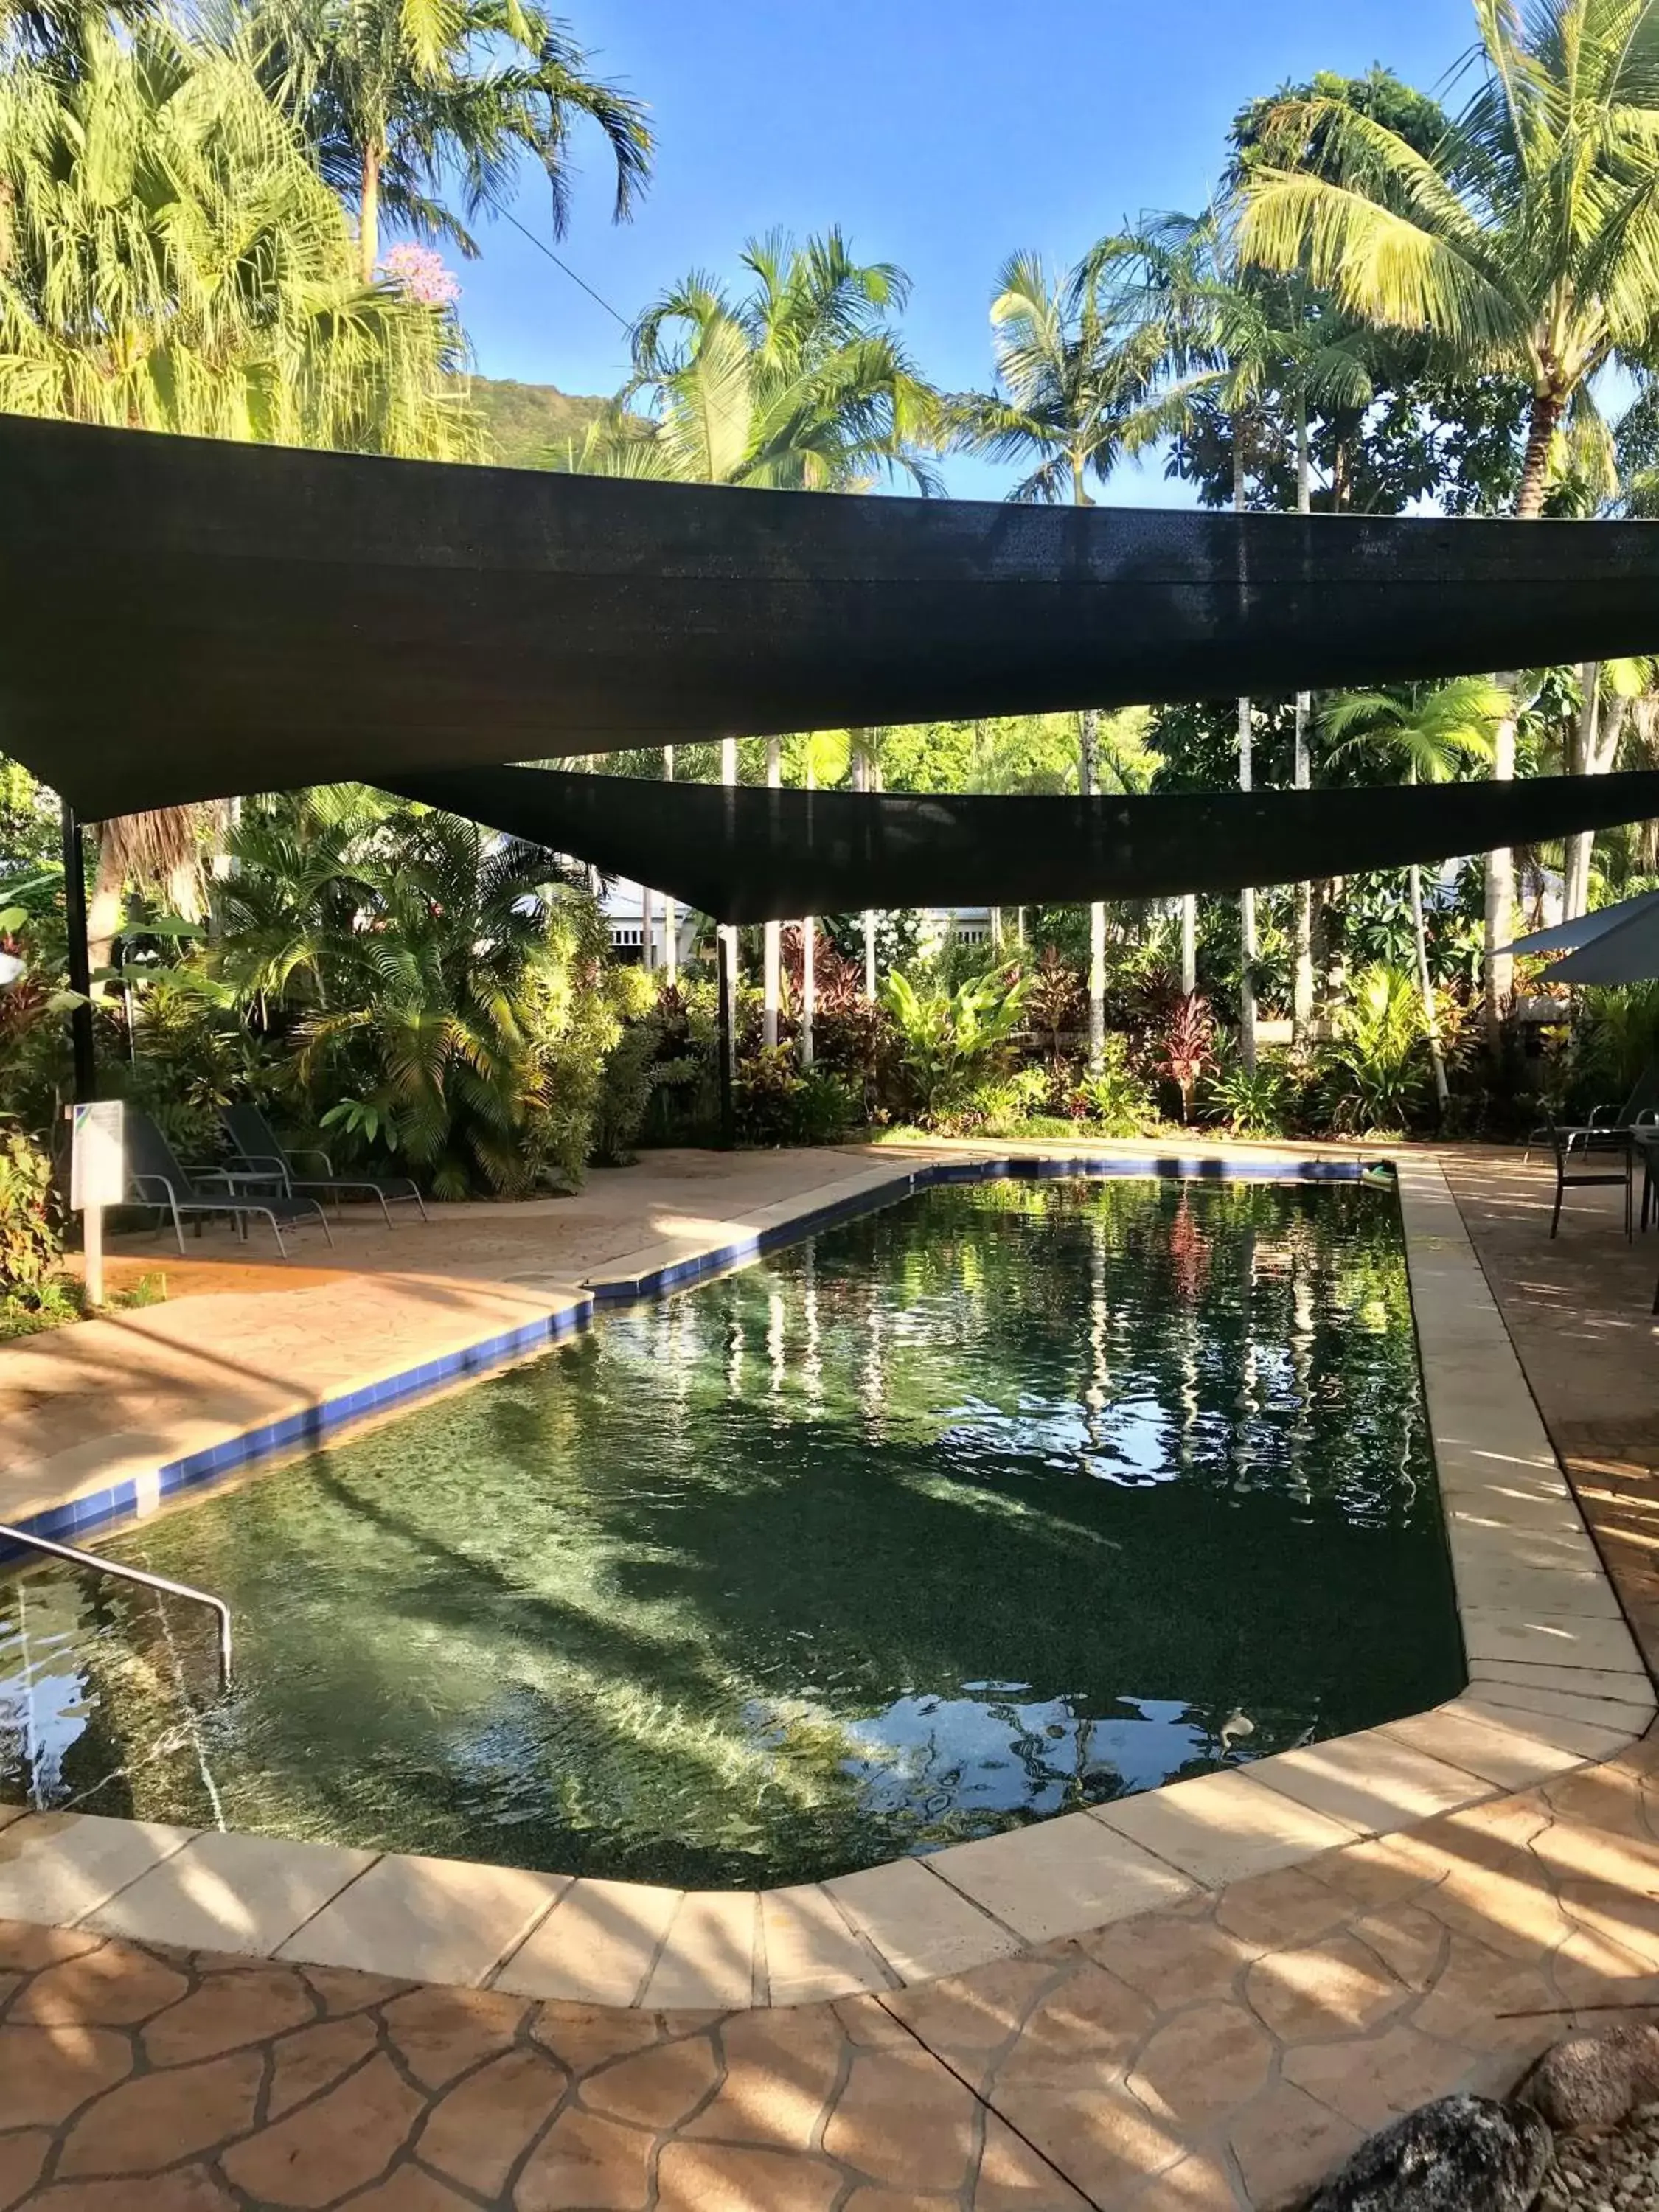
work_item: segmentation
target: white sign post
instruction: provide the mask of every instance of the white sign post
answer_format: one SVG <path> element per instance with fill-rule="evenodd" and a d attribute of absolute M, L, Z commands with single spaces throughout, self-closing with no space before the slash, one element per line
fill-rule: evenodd
<path fill-rule="evenodd" d="M 103 1209 L 123 1202 L 125 1194 L 125 1106 L 119 1100 L 76 1104 L 72 1109 L 70 1207 L 82 1213 L 86 1299 L 94 1308 L 104 1304 L 103 1251 Z"/>

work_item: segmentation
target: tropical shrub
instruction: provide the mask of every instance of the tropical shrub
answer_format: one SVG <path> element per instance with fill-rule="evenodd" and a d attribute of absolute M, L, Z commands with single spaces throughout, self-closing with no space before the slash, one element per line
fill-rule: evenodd
<path fill-rule="evenodd" d="M 52 1167 L 46 1150 L 13 1121 L 0 1125 L 0 1301 L 38 1301 L 61 1261 L 63 1246 L 59 1218 L 54 1200 Z"/>
<path fill-rule="evenodd" d="M 793 1052 L 787 1047 L 761 1048 L 740 1064 L 732 1093 L 738 1139 L 757 1146 L 830 1144 L 841 1140 L 860 1118 L 861 1101 L 852 1085 L 834 1073 L 817 1066 L 801 1072 Z"/>
<path fill-rule="evenodd" d="M 1377 963 L 1353 978 L 1349 1000 L 1338 1016 L 1334 1034 L 1320 1059 L 1321 1089 L 1329 1127 L 1350 1133 L 1404 1130 L 1422 1106 L 1425 1078 L 1425 1018 L 1417 981 L 1406 972 Z"/>
<path fill-rule="evenodd" d="M 977 1083 L 964 1095 L 959 1106 L 935 1116 L 937 1126 L 953 1133 L 981 1133 L 989 1135 L 1016 1135 L 1027 1131 L 1034 1118 L 1046 1116 L 1053 1089 L 1048 1072 L 1038 1066 L 1028 1066 Z"/>
<path fill-rule="evenodd" d="M 1010 1059 L 1012 1042 L 1022 1025 L 1030 980 L 1006 974 L 981 975 L 949 988 L 942 983 L 917 988 L 899 970 L 884 985 L 884 1000 L 900 1034 L 900 1078 L 908 1107 L 926 1126 L 963 1108 L 976 1084 L 1003 1071 Z"/>
<path fill-rule="evenodd" d="M 1160 1079 L 1172 1084 L 1179 1093 L 1182 1121 L 1192 1121 L 1196 1085 L 1216 1066 L 1216 1026 L 1212 1007 L 1202 994 L 1195 993 L 1169 996 L 1156 1018 L 1151 1055 L 1153 1072 Z"/>
<path fill-rule="evenodd" d="M 1270 1137 L 1287 1134 L 1295 1122 L 1298 1086 L 1288 1062 L 1283 1057 L 1263 1053 L 1253 1070 L 1234 1058 L 1216 1067 L 1206 1083 L 1203 1096 L 1207 1115 L 1235 1135 Z"/>
<path fill-rule="evenodd" d="M 1112 1137 L 1133 1138 L 1156 1124 L 1158 1115 L 1150 1085 L 1133 1066 L 1128 1039 L 1119 1031 L 1108 1031 L 1103 1039 L 1100 1067 L 1085 1073 L 1073 1087 L 1068 1103 L 1074 1116 L 1098 1126 L 1101 1133 Z"/>
<path fill-rule="evenodd" d="M 1081 1027 L 1086 1019 L 1087 1002 L 1084 980 L 1076 969 L 1063 959 L 1056 945 L 1048 945 L 1034 967 L 1025 1006 L 1026 1019 L 1031 1032 L 1040 1040 L 1052 1068 L 1058 1068 L 1064 1055 L 1066 1038 Z"/>
<path fill-rule="evenodd" d="M 371 1164 L 384 1152 L 441 1197 L 523 1193 L 546 1183 L 574 1184 L 585 1166 L 608 1056 L 619 1040 L 630 986 L 604 963 L 604 927 L 592 898 L 550 854 L 439 811 L 386 804 L 356 787 L 248 804 L 232 844 L 241 866 L 221 887 L 222 933 L 214 967 L 252 1023 L 284 1042 L 283 1073 L 297 1113 L 315 1123 L 343 1100 L 379 1109 L 342 1130 L 348 1156 Z"/>

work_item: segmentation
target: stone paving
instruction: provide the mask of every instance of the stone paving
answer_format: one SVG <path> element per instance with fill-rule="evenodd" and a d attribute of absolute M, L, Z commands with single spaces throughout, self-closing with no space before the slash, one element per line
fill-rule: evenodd
<path fill-rule="evenodd" d="M 1458 2087 L 1504 2088 L 1534 2052 L 1596 2005 L 1659 2002 L 1659 1753 L 1642 1747 L 1605 1768 L 1228 1888 L 1218 1896 L 917 1989 L 825 2005 L 718 2015 L 584 2008 L 129 1943 L 9 1923 L 0 1926 L 0 2205 L 62 2212 L 225 2212 L 347 2206 L 380 2212 L 1112 2212 L 1134 2205 L 1205 2212 L 1278 2205 L 1395 2112 Z"/>
<path fill-rule="evenodd" d="M 0 2212 L 222 2212 L 352 2205 L 387 2212 L 912 2212 L 946 2205 L 1000 2212 L 1263 2210 L 1302 2191 L 1390 2114 L 1458 2086 L 1505 2087 L 1534 2051 L 1600 2007 L 1659 2007 L 1659 1741 L 1651 1736 L 1601 1765 L 1189 1899 L 1177 1905 L 917 1987 L 764 2013 L 609 2011 L 392 1983 L 337 1969 L 258 1963 L 15 1924 L 0 1931 Z M 1576 1209 L 1556 1247 L 1544 1243 L 1545 1174 L 1487 1155 L 1446 1161 L 1452 1184 L 1539 1401 L 1650 1660 L 1656 1517 L 1650 1252 L 1627 1255 L 1608 1217 Z"/>

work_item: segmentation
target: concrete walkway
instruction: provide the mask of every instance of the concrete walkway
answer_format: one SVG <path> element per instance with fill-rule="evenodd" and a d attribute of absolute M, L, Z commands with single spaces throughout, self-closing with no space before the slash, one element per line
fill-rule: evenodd
<path fill-rule="evenodd" d="M 1659 2005 L 1659 1748 L 1651 1738 L 1604 1765 L 1200 1895 L 1169 1909 L 917 1988 L 759 2014 L 611 2012 L 391 1983 L 341 1971 L 217 1958 L 15 1924 L 0 1931 L 0 2212 L 223 2212 L 349 2205 L 387 2212 L 1010 2212 L 1273 2207 L 1304 2188 L 1389 2114 L 1456 2086 L 1505 2087 L 1534 2051 L 1599 2006 Z M 1446 1155 L 1448 1174 L 1543 1412 L 1652 1664 L 1659 1617 L 1659 1360 L 1646 1312 L 1659 1246 L 1628 1254 L 1601 1192 L 1580 1193 L 1556 1245 L 1546 1242 L 1547 1176 L 1504 1154 Z M 223 1358 L 219 1315 L 256 1340 L 276 1301 L 218 1289 L 132 1321 L 179 1322 L 160 1391 L 187 1389 L 191 1358 Z M 76 1396 L 106 1369 L 67 1346 L 27 1383 L 0 1354 L 0 1384 L 47 1462 Z M 805 1163 L 775 1154 L 710 1164 L 704 1213 L 746 1212 L 802 1185 Z M 529 1209 L 527 1265 L 584 1273 L 629 1249 L 623 1213 L 575 1216 L 571 1249 Z M 649 1239 L 697 1210 L 678 1164 L 653 1163 Z M 481 1252 L 471 1272 L 448 1250 L 428 1280 L 450 1296 L 514 1298 Z M 489 1243 L 518 1237 L 507 1209 L 489 1209 Z M 285 1358 L 311 1344 L 316 1309 L 287 1339 Z M 284 1308 L 322 1296 L 326 1283 L 283 1297 Z M 264 1351 L 237 1361 L 270 1377 Z"/>

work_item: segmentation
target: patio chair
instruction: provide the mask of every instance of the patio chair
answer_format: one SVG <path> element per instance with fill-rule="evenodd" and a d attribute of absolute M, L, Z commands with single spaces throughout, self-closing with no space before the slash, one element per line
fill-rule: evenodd
<path fill-rule="evenodd" d="M 135 1202 L 171 1216 L 181 1256 L 185 1254 L 182 1220 L 222 1215 L 232 1217 L 245 1237 L 248 1216 L 257 1214 L 269 1219 L 283 1259 L 289 1256 L 281 1232 L 284 1224 L 292 1228 L 317 1220 L 331 1246 L 333 1241 L 321 1206 L 313 1199 L 300 1198 L 272 1187 L 277 1179 L 270 1169 L 184 1166 L 164 1134 L 149 1114 L 129 1106 L 125 1117 L 129 1185 Z"/>
<path fill-rule="evenodd" d="M 275 1133 L 262 1110 L 255 1105 L 223 1105 L 220 1110 L 222 1121 L 240 1157 L 250 1168 L 263 1169 L 277 1178 L 290 1198 L 296 1193 L 332 1194 L 337 1200 L 343 1193 L 369 1194 L 380 1203 L 387 1225 L 391 1226 L 390 1202 L 414 1201 L 424 1222 L 428 1218 L 421 1194 L 412 1180 L 405 1178 L 382 1179 L 336 1175 L 329 1154 L 319 1148 L 287 1149 Z M 295 1168 L 295 1160 L 308 1158 L 322 1160 L 325 1172 L 321 1176 L 303 1175 Z"/>
<path fill-rule="evenodd" d="M 1557 1236 L 1565 1194 L 1570 1188 L 1623 1185 L 1625 1194 L 1625 1228 L 1627 1239 L 1634 1239 L 1632 1149 L 1627 1139 L 1621 1139 L 1618 1150 L 1619 1168 L 1613 1170 L 1613 1151 L 1606 1142 L 1597 1145 L 1585 1129 L 1565 1129 L 1553 1123 L 1549 1125 L 1549 1136 L 1555 1164 L 1556 1188 L 1550 1233 L 1552 1240 Z M 1591 1170 L 1589 1163 L 1593 1159 L 1601 1164 Z M 1585 1163 L 1575 1170 L 1574 1160 Z"/>

